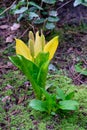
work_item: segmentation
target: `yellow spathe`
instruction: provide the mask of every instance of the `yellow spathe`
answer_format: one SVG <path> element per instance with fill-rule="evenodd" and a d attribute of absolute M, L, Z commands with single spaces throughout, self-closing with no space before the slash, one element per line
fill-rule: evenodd
<path fill-rule="evenodd" d="M 44 52 L 49 52 L 49 59 L 50 61 L 53 57 L 56 50 L 58 46 L 58 36 L 55 37 L 45 45 L 44 50 Z"/>
<path fill-rule="evenodd" d="M 22 40 L 18 39 L 16 39 L 16 54 L 17 54 L 21 55 L 30 60 L 32 60 L 32 56 L 31 55 L 30 50 Z"/>
<path fill-rule="evenodd" d="M 58 36 L 55 37 L 46 44 L 45 43 L 45 38 L 43 34 L 42 33 L 40 37 L 39 34 L 39 32 L 36 32 L 35 39 L 34 41 L 34 37 L 33 32 L 32 34 L 30 30 L 29 41 L 29 45 L 27 46 L 24 42 L 19 39 L 16 39 L 16 54 L 19 54 L 23 56 L 27 59 L 33 61 L 34 57 L 35 59 L 36 57 L 40 52 L 45 52 L 43 53 L 49 52 L 49 60 L 51 60 L 52 59 L 57 48 L 59 43 Z"/>
<path fill-rule="evenodd" d="M 34 47 L 34 54 L 35 58 L 41 51 L 42 53 L 42 40 L 40 35 L 39 37 L 39 32 L 36 32 L 36 37 Z"/>

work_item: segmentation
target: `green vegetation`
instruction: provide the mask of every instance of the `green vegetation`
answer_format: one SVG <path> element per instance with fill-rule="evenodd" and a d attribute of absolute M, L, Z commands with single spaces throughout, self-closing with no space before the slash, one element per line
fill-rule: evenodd
<path fill-rule="evenodd" d="M 33 1 L 33 0 L 29 2 L 25 0 L 22 0 L 12 6 L 11 11 L 10 9 L 10 13 L 14 15 L 14 16 L 17 15 L 17 20 L 18 22 L 22 20 L 23 19 L 28 22 L 30 26 L 34 28 L 34 27 L 38 27 L 39 31 L 41 28 L 45 31 L 46 30 L 52 30 L 56 28 L 56 23 L 60 20 L 57 15 L 58 15 L 57 12 L 54 7 L 57 1 L 57 0 L 47 0 Z M 74 7 L 75 7 L 81 4 L 85 6 L 87 6 L 87 1 L 85 0 L 75 0 L 74 3 Z M 59 1 L 63 2 L 65 0 L 59 0 Z"/>
<path fill-rule="evenodd" d="M 47 91 L 46 86 L 46 81 L 48 70 L 48 68 L 50 61 L 53 57 L 58 45 L 59 41 L 58 42 L 58 37 L 55 37 L 47 43 L 46 44 L 45 38 L 43 34 L 42 33 L 40 37 L 39 34 L 39 32 L 36 33 L 36 36 L 34 41 L 34 36 L 32 32 L 29 32 L 29 47 L 26 46 L 20 39 L 16 39 L 16 56 L 13 56 L 9 58 L 13 64 L 19 68 L 25 75 L 28 79 L 32 85 L 36 98 L 31 101 L 29 105 L 36 110 L 38 110 L 42 112 L 46 112 L 49 114 L 55 114 L 60 110 L 77 110 L 79 105 L 78 102 L 72 99 L 74 96 L 74 92 L 68 93 L 70 94 L 65 94 L 57 85 L 56 88 L 55 92 L 51 92 L 51 94 Z"/>
<path fill-rule="evenodd" d="M 57 1 L 46 1 L 48 0 L 44 1 L 46 0 L 34 1 L 29 1 L 29 2 L 25 0 L 22 0 L 20 1 L 12 7 L 10 13 L 16 15 L 17 15 L 17 20 L 18 22 L 22 20 L 23 19 L 24 19 L 28 22 L 31 27 L 37 27 L 38 25 L 38 29 L 42 28 L 44 30 L 48 29 L 48 30 L 50 29 L 51 30 L 55 28 L 56 22 L 60 19 L 57 16 L 57 12 L 54 8 L 55 2 Z"/>
<path fill-rule="evenodd" d="M 83 75 L 87 76 L 87 69 L 83 67 L 82 68 L 82 63 L 79 63 L 75 65 L 76 72 L 77 72 Z"/>
<path fill-rule="evenodd" d="M 75 0 L 74 4 L 74 8 L 75 7 L 81 4 L 85 6 L 87 6 L 87 0 Z"/>
<path fill-rule="evenodd" d="M 0 78 L 0 82 L 4 81 L 3 82 L 2 87 L 1 86 L 2 90 L 1 100 L 6 96 L 10 96 L 11 100 L 11 102 L 8 98 L 7 101 L 3 103 L 4 102 L 1 102 L 0 107 L 0 120 L 1 130 L 4 128 L 5 129 L 10 128 L 11 130 L 22 129 L 28 130 L 29 129 L 37 129 L 42 130 L 51 129 L 58 130 L 56 129 L 71 130 L 76 130 L 74 129 L 82 130 L 86 130 L 87 118 L 86 113 L 87 115 L 87 97 L 86 99 L 87 93 L 87 87 L 85 86 L 77 86 L 73 85 L 71 79 L 70 79 L 62 74 L 62 72 L 53 72 L 53 73 L 48 75 L 47 85 L 48 89 L 49 87 L 51 88 L 50 91 L 54 90 L 53 89 L 53 86 L 59 86 L 67 94 L 73 91 L 75 91 L 75 95 L 74 99 L 78 101 L 80 105 L 79 111 L 73 112 L 67 112 L 67 113 L 59 111 L 57 115 L 51 116 L 47 116 L 47 114 L 43 113 L 42 114 L 38 111 L 32 110 L 28 105 L 31 99 L 31 95 L 33 95 L 32 90 L 32 88 L 28 86 L 28 89 L 27 86 L 25 84 L 26 78 L 23 76 L 22 76 L 19 71 L 9 71 L 7 75 L 3 75 L 2 77 L 2 81 Z M 7 84 L 8 84 L 12 85 L 13 89 L 11 89 L 11 94 L 7 93 L 8 90 L 4 90 Z M 25 93 L 26 97 L 23 101 L 18 104 L 17 99 L 20 100 L 24 95 Z M 8 107 L 6 111 L 6 108 L 5 108 L 7 103 L 8 103 Z M 14 75 L 14 78 L 12 78 L 12 75 Z M 16 90 L 15 94 L 14 91 L 14 90 Z M 21 80 L 18 79 L 20 78 Z M 17 75 L 19 74 L 21 75 Z M 13 100 L 13 104 L 12 102 Z M 4 107 L 5 109 L 3 109 Z"/>

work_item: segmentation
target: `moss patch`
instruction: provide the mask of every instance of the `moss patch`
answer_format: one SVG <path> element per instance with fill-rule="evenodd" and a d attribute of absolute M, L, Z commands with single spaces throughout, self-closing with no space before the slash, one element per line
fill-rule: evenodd
<path fill-rule="evenodd" d="M 34 95 L 33 94 L 32 89 L 29 83 L 27 83 L 27 79 L 18 71 L 9 71 L 8 74 L 3 75 L 2 78 L 1 80 L 0 78 L 0 82 L 4 82 L 3 83 L 1 87 L 0 95 L 0 124 L 1 130 L 6 130 L 10 128 L 12 130 L 18 130 L 16 129 L 25 130 L 68 130 L 77 130 L 75 129 L 82 130 L 86 130 L 87 128 L 87 87 L 86 85 L 78 86 L 73 85 L 71 79 L 63 75 L 62 72 L 60 72 L 52 73 L 48 75 L 47 86 L 48 87 L 52 89 L 53 87 L 58 86 L 62 88 L 67 93 L 74 90 L 75 92 L 75 96 L 74 98 L 79 101 L 80 106 L 79 111 L 75 112 L 63 113 L 60 111 L 57 115 L 53 116 L 48 116 L 47 114 L 38 112 L 38 111 L 33 110 L 29 107 L 29 103 L 31 99 L 32 99 Z M 6 85 L 9 84 L 13 87 L 13 88 L 6 90 Z M 11 97 L 9 98 L 4 102 L 1 100 L 7 96 Z"/>

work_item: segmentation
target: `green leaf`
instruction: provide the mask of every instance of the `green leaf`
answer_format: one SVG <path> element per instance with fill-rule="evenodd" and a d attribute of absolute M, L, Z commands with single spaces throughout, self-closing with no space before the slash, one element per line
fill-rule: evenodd
<path fill-rule="evenodd" d="M 81 4 L 85 6 L 87 6 L 87 0 L 75 0 L 74 4 L 74 8 L 75 7 Z"/>
<path fill-rule="evenodd" d="M 41 0 L 45 3 L 50 4 L 55 4 L 56 0 Z"/>
<path fill-rule="evenodd" d="M 52 94 L 48 93 L 45 89 L 41 88 L 42 92 L 46 99 L 47 105 L 47 111 L 49 115 L 51 112 L 55 112 L 57 109 L 56 98 L 56 94 Z"/>
<path fill-rule="evenodd" d="M 82 4 L 82 5 L 87 6 L 87 1 L 83 3 Z"/>
<path fill-rule="evenodd" d="M 37 8 L 33 6 L 31 7 L 29 7 L 29 12 L 36 12 L 37 10 Z"/>
<path fill-rule="evenodd" d="M 56 26 L 52 23 L 48 22 L 46 24 L 46 28 L 50 30 L 54 29 L 55 27 Z"/>
<path fill-rule="evenodd" d="M 82 0 L 75 0 L 74 4 L 74 8 L 75 7 L 82 3 Z"/>
<path fill-rule="evenodd" d="M 49 53 L 39 53 L 35 60 L 36 65 L 40 68 L 39 71 L 37 78 L 37 82 L 40 87 L 44 88 L 46 83 L 46 80 L 48 71 L 49 61 Z"/>
<path fill-rule="evenodd" d="M 33 12 L 29 12 L 29 18 L 31 21 L 34 17 L 35 18 L 39 17 L 37 13 Z"/>
<path fill-rule="evenodd" d="M 19 14 L 23 13 L 27 10 L 29 9 L 26 7 L 22 7 L 19 9 L 14 11 L 14 14 Z"/>
<path fill-rule="evenodd" d="M 49 11 L 49 15 L 52 16 L 56 17 L 57 15 L 57 11 L 51 10 L 53 11 Z"/>
<path fill-rule="evenodd" d="M 56 94 L 55 93 L 53 94 L 49 93 L 48 91 L 43 88 L 41 88 L 42 93 L 44 94 L 47 101 L 49 102 L 49 99 L 51 101 L 55 101 L 56 99 Z"/>
<path fill-rule="evenodd" d="M 74 93 L 76 92 L 72 92 L 70 93 L 67 95 L 66 95 L 65 99 L 68 100 L 72 99 L 74 97 Z"/>
<path fill-rule="evenodd" d="M 35 59 L 35 64 L 40 68 L 43 64 L 44 63 L 48 61 L 49 59 L 49 53 L 45 53 L 41 52 L 42 53 L 39 53 Z"/>
<path fill-rule="evenodd" d="M 41 19 L 36 19 L 34 22 L 34 24 L 40 24 L 44 23 L 45 19 L 43 18 L 39 18 Z"/>
<path fill-rule="evenodd" d="M 20 70 L 24 71 L 23 72 L 27 77 L 28 79 L 29 77 L 29 81 L 32 77 L 35 81 L 36 82 L 37 77 L 39 70 L 39 68 L 32 62 L 28 60 L 22 56 L 20 55 L 16 55 L 18 56 L 14 56 L 10 57 L 10 59 L 14 65 L 15 64 Z M 32 76 L 32 74 L 33 74 L 33 75 Z"/>
<path fill-rule="evenodd" d="M 49 61 L 48 61 L 44 63 L 40 68 L 37 79 L 37 82 L 40 87 L 45 88 L 47 75 L 48 71 Z"/>
<path fill-rule="evenodd" d="M 20 8 L 22 6 L 26 5 L 26 4 L 25 0 L 21 0 L 21 2 L 20 0 L 16 6 L 16 8 Z"/>
<path fill-rule="evenodd" d="M 32 62 L 28 60 L 22 56 L 20 55 L 15 56 L 9 57 L 9 58 L 13 64 L 19 68 L 25 75 L 30 81 L 34 90 L 35 94 L 38 98 L 42 98 L 40 97 L 41 95 L 40 87 L 37 85 L 37 77 L 39 72 L 39 68 Z"/>
<path fill-rule="evenodd" d="M 60 100 L 59 105 L 58 107 L 63 110 L 77 110 L 79 105 L 77 101 L 71 100 L 63 100 L 65 101 L 61 101 Z"/>
<path fill-rule="evenodd" d="M 17 22 L 21 22 L 19 21 L 25 16 L 22 14 L 20 14 L 17 19 Z"/>
<path fill-rule="evenodd" d="M 29 5 L 34 6 L 38 9 L 41 10 L 43 10 L 43 8 L 38 5 L 34 2 L 29 2 Z"/>
<path fill-rule="evenodd" d="M 49 100 L 51 96 L 51 94 L 50 94 L 43 88 L 41 88 L 41 90 L 46 99 Z"/>
<path fill-rule="evenodd" d="M 62 88 L 61 90 L 58 86 L 56 90 L 57 96 L 57 98 L 60 99 L 65 100 L 65 95 L 63 91 L 62 92 Z"/>
<path fill-rule="evenodd" d="M 87 76 L 87 69 L 86 68 L 82 68 L 81 63 L 77 63 L 79 64 L 75 65 L 75 68 L 76 72 L 80 73 L 86 76 Z"/>
<path fill-rule="evenodd" d="M 33 100 L 29 103 L 29 106 L 36 110 L 38 110 L 42 112 L 46 112 L 47 110 L 47 103 L 44 101 L 39 100 L 35 99 Z"/>
<path fill-rule="evenodd" d="M 57 17 L 48 17 L 48 21 L 51 22 L 55 22 L 59 21 L 59 18 Z"/>
<path fill-rule="evenodd" d="M 65 0 L 58 0 L 62 2 Z"/>
<path fill-rule="evenodd" d="M 48 16 L 48 12 L 46 11 L 42 11 L 44 12 L 41 12 L 43 16 Z M 45 20 L 46 20 L 46 19 L 45 18 Z"/>

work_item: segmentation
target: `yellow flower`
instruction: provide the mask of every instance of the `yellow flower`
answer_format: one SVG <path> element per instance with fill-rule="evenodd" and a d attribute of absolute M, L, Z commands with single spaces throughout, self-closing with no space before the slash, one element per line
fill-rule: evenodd
<path fill-rule="evenodd" d="M 30 30 L 29 35 L 29 39 L 28 46 L 21 40 L 20 39 L 16 39 L 16 54 L 19 54 L 23 56 L 29 60 L 33 61 L 34 57 L 35 59 L 37 55 L 41 52 L 49 52 L 49 60 L 51 60 L 52 59 L 57 48 L 59 42 L 58 41 L 58 36 L 55 37 L 46 44 L 45 42 L 45 38 L 43 34 L 42 33 L 40 37 L 39 34 L 39 32 L 36 32 L 35 38 L 34 40 L 34 35 Z"/>

